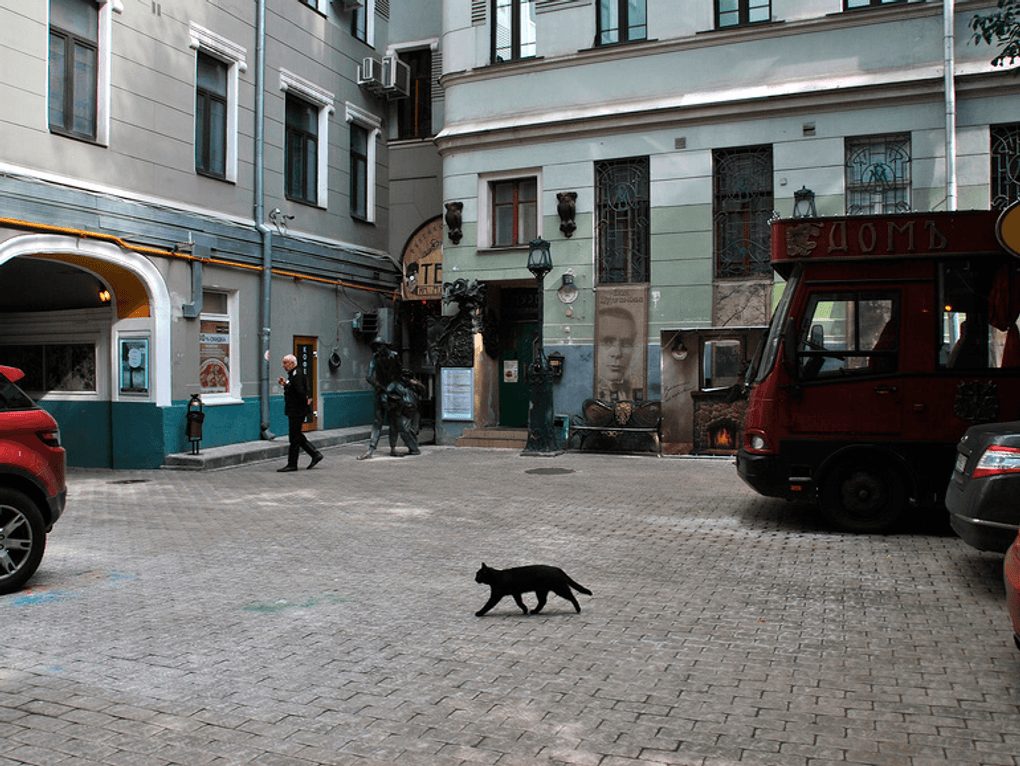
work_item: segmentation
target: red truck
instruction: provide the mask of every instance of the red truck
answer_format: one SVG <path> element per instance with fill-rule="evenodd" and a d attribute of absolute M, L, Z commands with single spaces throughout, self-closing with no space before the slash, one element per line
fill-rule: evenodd
<path fill-rule="evenodd" d="M 778 220 L 773 224 L 771 266 L 786 282 L 785 290 L 746 377 L 749 398 L 743 443 L 737 457 L 738 474 L 762 495 L 815 501 L 831 524 L 847 532 L 880 532 L 894 528 L 908 507 L 941 508 L 960 437 L 971 424 L 1020 419 L 1020 260 L 1005 250 L 997 238 L 997 211 L 971 211 Z"/>

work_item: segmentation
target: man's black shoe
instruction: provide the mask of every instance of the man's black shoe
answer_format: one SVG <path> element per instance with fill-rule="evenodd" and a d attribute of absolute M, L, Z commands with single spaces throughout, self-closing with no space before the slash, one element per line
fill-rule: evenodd
<path fill-rule="evenodd" d="M 277 470 L 277 472 L 292 472 L 298 470 L 297 466 L 292 466 L 288 465 Z"/>
<path fill-rule="evenodd" d="M 323 455 L 320 453 L 312 457 L 311 461 L 307 467 L 309 469 L 314 468 L 318 463 L 322 461 Z"/>

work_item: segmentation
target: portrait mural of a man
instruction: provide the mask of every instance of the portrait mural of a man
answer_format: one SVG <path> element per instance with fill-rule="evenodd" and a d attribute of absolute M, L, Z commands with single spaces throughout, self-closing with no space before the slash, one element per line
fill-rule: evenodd
<path fill-rule="evenodd" d="M 628 286 L 600 287 L 596 292 L 595 352 L 595 398 L 606 401 L 644 401 L 647 397 L 648 285 Z"/>

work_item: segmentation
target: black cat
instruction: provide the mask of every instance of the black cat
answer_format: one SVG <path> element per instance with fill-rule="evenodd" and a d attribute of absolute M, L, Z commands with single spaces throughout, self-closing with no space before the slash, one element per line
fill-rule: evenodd
<path fill-rule="evenodd" d="M 525 615 L 529 612 L 521 597 L 523 593 L 534 592 L 537 597 L 537 604 L 530 614 L 538 614 L 547 602 L 547 595 L 550 591 L 571 602 L 577 612 L 582 611 L 570 588 L 590 596 L 592 592 L 574 581 L 560 568 L 543 565 L 532 565 L 500 570 L 489 567 L 483 562 L 475 577 L 476 582 L 489 585 L 492 592 L 488 601 L 475 615 L 482 616 L 494 607 L 504 596 L 511 595 Z"/>

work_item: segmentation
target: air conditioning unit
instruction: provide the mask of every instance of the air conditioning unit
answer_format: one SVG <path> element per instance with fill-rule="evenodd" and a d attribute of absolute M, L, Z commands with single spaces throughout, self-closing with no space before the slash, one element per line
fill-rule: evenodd
<path fill-rule="evenodd" d="M 352 328 L 355 334 L 363 338 L 372 339 L 378 334 L 380 325 L 378 313 L 373 312 L 357 312 L 354 316 L 352 324 Z"/>
<path fill-rule="evenodd" d="M 377 91 L 383 88 L 383 80 L 384 68 L 382 62 L 367 56 L 358 69 L 358 76 L 357 80 L 359 85 L 373 91 Z"/>
<path fill-rule="evenodd" d="M 396 54 L 391 54 L 384 57 L 382 61 L 382 87 L 388 97 L 392 99 L 407 97 L 410 92 L 410 69 L 408 65 L 400 60 Z"/>

